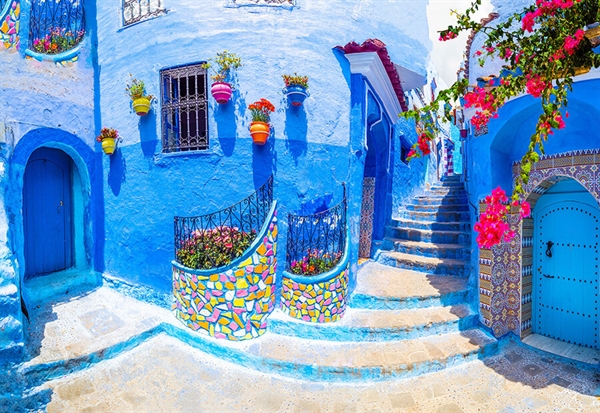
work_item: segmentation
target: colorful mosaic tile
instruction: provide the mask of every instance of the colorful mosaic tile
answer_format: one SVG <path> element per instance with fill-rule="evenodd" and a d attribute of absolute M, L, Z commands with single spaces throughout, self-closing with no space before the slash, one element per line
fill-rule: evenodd
<path fill-rule="evenodd" d="M 371 178 L 365 177 L 363 183 L 362 206 L 361 210 L 360 225 L 359 254 L 359 258 L 370 258 L 373 228 L 374 205 L 375 191 L 375 178 Z"/>
<path fill-rule="evenodd" d="M 313 323 L 327 323 L 337 321 L 341 319 L 346 309 L 348 293 L 348 282 L 349 264 L 344 267 L 340 268 L 340 272 L 332 278 L 326 281 L 318 282 L 312 284 L 298 282 L 284 275 L 282 283 L 281 307 L 283 312 L 294 318 Z"/>
<path fill-rule="evenodd" d="M 531 333 L 532 295 L 533 219 L 526 219 L 520 224 L 515 210 L 509 217 L 509 223 L 517 235 L 511 243 L 504 243 L 496 246 L 491 250 L 480 249 L 479 271 L 480 277 L 480 311 L 482 322 L 492 330 L 496 336 L 501 336 L 509 332 L 513 332 L 523 338 Z M 581 150 L 541 157 L 540 161 L 533 165 L 528 184 L 524 188 L 532 209 L 540 197 L 557 182 L 571 177 L 583 185 L 596 199 L 600 199 L 600 172 L 598 171 L 600 163 L 600 149 L 592 150 Z M 518 163 L 513 163 L 513 179 L 519 171 Z"/>
<path fill-rule="evenodd" d="M 172 309 L 176 317 L 188 327 L 216 338 L 234 341 L 246 340 L 258 337 L 266 332 L 268 315 L 274 310 L 275 300 L 275 283 L 277 263 L 276 256 L 278 228 L 275 212 L 262 241 L 250 255 L 236 266 L 220 273 L 209 274 L 205 271 L 190 270 L 175 263 L 173 265 L 173 288 L 174 300 Z"/>
<path fill-rule="evenodd" d="M 19 30 L 20 24 L 20 15 L 21 9 L 20 4 L 20 0 L 15 0 L 7 6 L 6 12 L 0 15 L 0 43 L 7 49 L 15 48 L 17 51 L 20 46 Z"/>

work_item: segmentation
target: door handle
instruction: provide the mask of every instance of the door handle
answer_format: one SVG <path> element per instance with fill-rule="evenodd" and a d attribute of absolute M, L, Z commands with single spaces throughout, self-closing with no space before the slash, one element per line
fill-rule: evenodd
<path fill-rule="evenodd" d="M 546 278 L 554 278 L 556 277 L 547 274 L 543 274 L 542 272 L 542 275 Z"/>
<path fill-rule="evenodd" d="M 59 205 L 57 207 L 57 213 L 60 214 L 60 207 L 62 207 L 64 205 L 62 200 L 61 200 Z"/>
<path fill-rule="evenodd" d="M 547 244 L 547 249 L 545 253 L 547 257 L 551 258 L 552 256 L 552 246 L 555 244 L 551 241 L 548 241 Z"/>

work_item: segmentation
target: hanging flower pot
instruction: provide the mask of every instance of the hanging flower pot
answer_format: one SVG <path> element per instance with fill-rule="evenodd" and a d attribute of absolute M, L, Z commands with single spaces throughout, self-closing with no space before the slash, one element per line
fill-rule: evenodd
<path fill-rule="evenodd" d="M 303 102 L 309 95 L 308 91 L 304 88 L 300 86 L 291 86 L 284 89 L 285 94 L 287 95 L 288 101 L 292 106 L 298 107 L 302 106 Z"/>
<path fill-rule="evenodd" d="M 143 80 L 139 80 L 132 77 L 131 79 L 131 83 L 128 83 L 126 89 L 132 101 L 132 105 L 133 109 L 137 115 L 142 116 L 147 115 L 151 107 L 152 95 L 146 95 L 145 84 Z"/>
<path fill-rule="evenodd" d="M 107 155 L 112 155 L 115 151 L 118 138 L 119 140 L 118 133 L 115 129 L 103 127 L 100 134 L 96 139 L 97 141 L 101 143 L 102 149 Z"/>
<path fill-rule="evenodd" d="M 270 126 L 269 122 L 270 118 L 270 113 L 274 112 L 275 108 L 268 99 L 261 98 L 260 100 L 249 105 L 248 108 L 251 112 L 252 120 L 250 127 L 250 133 L 255 144 L 260 145 L 264 145 L 266 142 L 270 134 Z"/>
<path fill-rule="evenodd" d="M 213 83 L 211 87 L 211 94 L 219 104 L 226 104 L 230 100 L 232 93 L 232 86 L 228 83 L 219 81 Z"/>
<path fill-rule="evenodd" d="M 282 75 L 285 84 L 284 93 L 287 95 L 288 103 L 295 107 L 301 107 L 305 99 L 309 96 L 308 89 L 308 76 L 301 76 L 294 72 L 294 75 Z"/>
<path fill-rule="evenodd" d="M 468 133 L 467 129 L 461 129 L 460 132 L 460 137 L 463 138 L 467 138 L 467 131 Z"/>
<path fill-rule="evenodd" d="M 150 109 L 151 105 L 151 99 L 150 99 L 146 97 L 144 97 L 133 100 L 132 104 L 133 108 L 137 115 L 142 116 L 143 116 L 147 115 Z"/>
<path fill-rule="evenodd" d="M 252 137 L 254 143 L 258 145 L 264 145 L 266 142 L 270 134 L 270 127 L 269 123 L 257 121 L 255 122 L 251 122 L 250 127 L 250 133 Z"/>

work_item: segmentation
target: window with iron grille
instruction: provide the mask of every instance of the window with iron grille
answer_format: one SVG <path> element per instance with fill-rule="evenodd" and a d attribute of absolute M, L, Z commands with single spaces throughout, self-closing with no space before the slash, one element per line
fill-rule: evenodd
<path fill-rule="evenodd" d="M 166 153 L 174 152 L 209 149 L 207 111 L 207 81 L 206 70 L 202 68 L 202 62 L 188 65 L 180 66 L 161 70 L 161 102 L 162 124 L 162 151 Z"/>
<path fill-rule="evenodd" d="M 30 49 L 39 53 L 50 54 L 58 54 L 73 49 L 82 41 L 85 34 L 85 17 L 83 0 L 69 0 L 57 1 L 35 0 L 31 4 L 31 12 L 29 32 L 29 45 Z"/>
<path fill-rule="evenodd" d="M 138 22 L 156 17 L 166 13 L 167 11 L 164 7 L 163 0 L 123 0 L 123 25 L 128 26 Z"/>

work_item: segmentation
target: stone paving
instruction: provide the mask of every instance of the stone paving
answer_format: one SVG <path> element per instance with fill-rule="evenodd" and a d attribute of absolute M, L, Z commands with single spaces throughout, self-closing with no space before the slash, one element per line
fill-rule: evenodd
<path fill-rule="evenodd" d="M 35 306 L 31 312 L 32 323 L 28 329 L 28 361 L 22 368 L 30 372 L 42 369 L 38 379 L 48 372 L 56 379 L 39 381 L 37 390 L 46 396 L 48 412 L 280 412 L 365 412 L 369 411 L 428 412 L 600 412 L 600 372 L 582 364 L 567 361 L 519 344 L 507 342 L 497 355 L 413 378 L 388 380 L 379 382 L 332 383 L 295 379 L 272 373 L 260 372 L 214 357 L 162 332 L 151 334 L 123 350 L 120 346 L 164 324 L 185 329 L 167 310 L 129 298 L 106 286 L 79 296 L 66 297 L 60 302 Z M 266 357 L 274 357 L 278 351 L 277 344 L 284 336 L 267 334 L 247 345 Z M 227 352 L 247 347 L 241 343 L 219 342 Z M 54 362 L 66 366 L 59 371 L 53 370 Z M 104 349 L 117 348 L 114 358 Z M 83 358 L 85 362 L 77 364 L 68 361 Z M 348 347 L 348 359 L 356 357 Z M 449 335 L 431 336 L 434 341 Z"/>
<path fill-rule="evenodd" d="M 556 359 L 514 343 L 507 344 L 499 355 L 415 378 L 363 384 L 338 384 L 297 380 L 261 373 L 234 365 L 193 349 L 174 338 L 162 334 L 113 359 L 101 362 L 88 369 L 44 384 L 44 388 L 52 392 L 51 401 L 47 408 L 48 412 L 223 412 L 437 412 L 442 413 L 469 412 L 600 412 L 600 399 L 594 395 L 599 385 L 599 374 Z"/>

